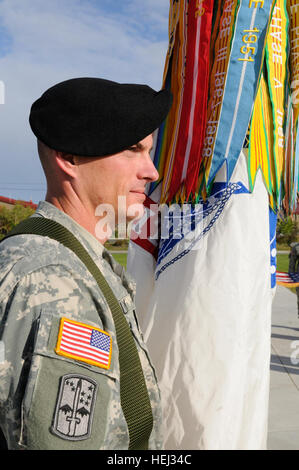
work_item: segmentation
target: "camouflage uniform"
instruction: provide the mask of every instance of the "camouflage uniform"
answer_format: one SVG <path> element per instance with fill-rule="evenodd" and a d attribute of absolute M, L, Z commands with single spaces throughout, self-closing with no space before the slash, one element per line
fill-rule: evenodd
<path fill-rule="evenodd" d="M 76 255 L 54 240 L 36 235 L 17 235 L 0 243 L 0 333 L 2 352 L 0 346 L 0 424 L 10 449 L 127 449 L 129 444 L 128 429 L 120 404 L 119 369 L 118 352 L 112 315 L 96 282 Z M 68 216 L 47 202 L 41 202 L 35 215 L 50 218 L 62 224 L 76 236 L 96 262 L 119 300 L 135 340 L 146 380 L 153 411 L 154 424 L 149 443 L 149 449 L 162 449 L 160 397 L 155 373 L 140 331 L 134 309 L 135 284 L 121 267 L 94 237 Z M 55 349 L 58 337 L 59 323 L 62 317 L 104 330 L 112 335 L 112 355 L 109 369 L 56 354 Z M 83 440 L 74 430 L 69 435 L 66 431 L 72 420 L 70 408 L 80 393 L 87 396 L 84 417 L 88 430 Z M 54 417 L 60 416 L 62 433 L 57 433 Z M 62 397 L 69 397 L 68 407 L 62 407 Z"/>
<path fill-rule="evenodd" d="M 292 273 L 299 272 L 299 243 L 291 243 L 290 248 L 291 246 L 291 251 L 289 255 L 289 273 Z M 299 287 L 296 287 L 297 299 L 297 308 L 298 318 L 299 316 Z"/>

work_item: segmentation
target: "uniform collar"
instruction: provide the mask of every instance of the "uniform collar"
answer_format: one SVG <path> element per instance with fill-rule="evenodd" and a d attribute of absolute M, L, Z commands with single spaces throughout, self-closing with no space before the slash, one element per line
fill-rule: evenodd
<path fill-rule="evenodd" d="M 40 201 L 35 213 L 37 215 L 54 220 L 62 225 L 70 231 L 78 239 L 88 252 L 92 254 L 93 257 L 103 262 L 107 262 L 111 268 L 120 278 L 123 284 L 134 298 L 135 297 L 136 291 L 136 282 L 114 258 L 104 246 L 90 233 L 73 219 L 65 213 L 57 208 L 52 204 L 46 201 Z"/>
<path fill-rule="evenodd" d="M 54 220 L 62 225 L 75 235 L 78 239 L 88 251 L 92 251 L 97 258 L 102 256 L 105 249 L 103 245 L 91 234 L 84 228 L 80 225 L 73 219 L 65 213 L 57 208 L 52 204 L 45 201 L 41 201 L 38 205 L 36 212 L 36 214 L 49 219 Z"/>

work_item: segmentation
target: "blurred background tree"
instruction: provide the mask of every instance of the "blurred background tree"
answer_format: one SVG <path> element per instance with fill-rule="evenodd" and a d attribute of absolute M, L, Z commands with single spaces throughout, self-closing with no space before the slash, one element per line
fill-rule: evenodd
<path fill-rule="evenodd" d="M 290 243 L 297 241 L 298 235 L 297 226 L 296 221 L 291 218 L 291 216 L 288 216 L 277 220 L 277 229 L 276 233 L 277 237 L 277 243 L 281 244 L 290 245 Z"/>
<path fill-rule="evenodd" d="M 33 214 L 35 210 L 29 207 L 25 207 L 20 204 L 16 204 L 13 208 L 9 208 L 4 206 L 0 206 L 0 240 L 15 226 L 23 220 Z"/>

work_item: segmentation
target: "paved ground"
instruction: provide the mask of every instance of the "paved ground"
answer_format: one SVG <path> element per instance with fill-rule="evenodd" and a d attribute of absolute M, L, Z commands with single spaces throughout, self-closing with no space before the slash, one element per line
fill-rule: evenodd
<path fill-rule="evenodd" d="M 278 286 L 274 300 L 272 315 L 272 342 L 270 398 L 269 411 L 269 421 L 268 450 L 299 450 L 299 320 L 297 317 L 297 302 L 296 295 L 284 287 Z"/>

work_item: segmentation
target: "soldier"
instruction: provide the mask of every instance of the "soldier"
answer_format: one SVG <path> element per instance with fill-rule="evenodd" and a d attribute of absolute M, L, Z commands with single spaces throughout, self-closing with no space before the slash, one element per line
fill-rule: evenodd
<path fill-rule="evenodd" d="M 299 243 L 292 243 L 290 244 L 291 250 L 289 254 L 289 273 L 295 273 L 299 272 Z M 297 309 L 298 319 L 299 317 L 299 287 L 296 287 L 297 299 Z"/>
<path fill-rule="evenodd" d="M 37 138 L 38 151 L 47 182 L 47 197 L 38 206 L 36 213 L 0 244 L 0 425 L 9 449 L 162 449 L 160 396 L 155 373 L 140 331 L 134 304 L 135 284 L 103 246 L 109 235 L 107 213 L 111 208 L 117 222 L 125 217 L 128 222 L 138 211 L 141 216 L 146 184 L 157 179 L 158 175 L 150 157 L 153 131 L 164 121 L 171 106 L 171 94 L 165 90 L 157 92 L 144 85 L 123 84 L 95 78 L 77 78 L 60 83 L 47 90 L 32 106 L 30 116 L 31 129 Z M 119 195 L 127 203 L 119 208 Z"/>

